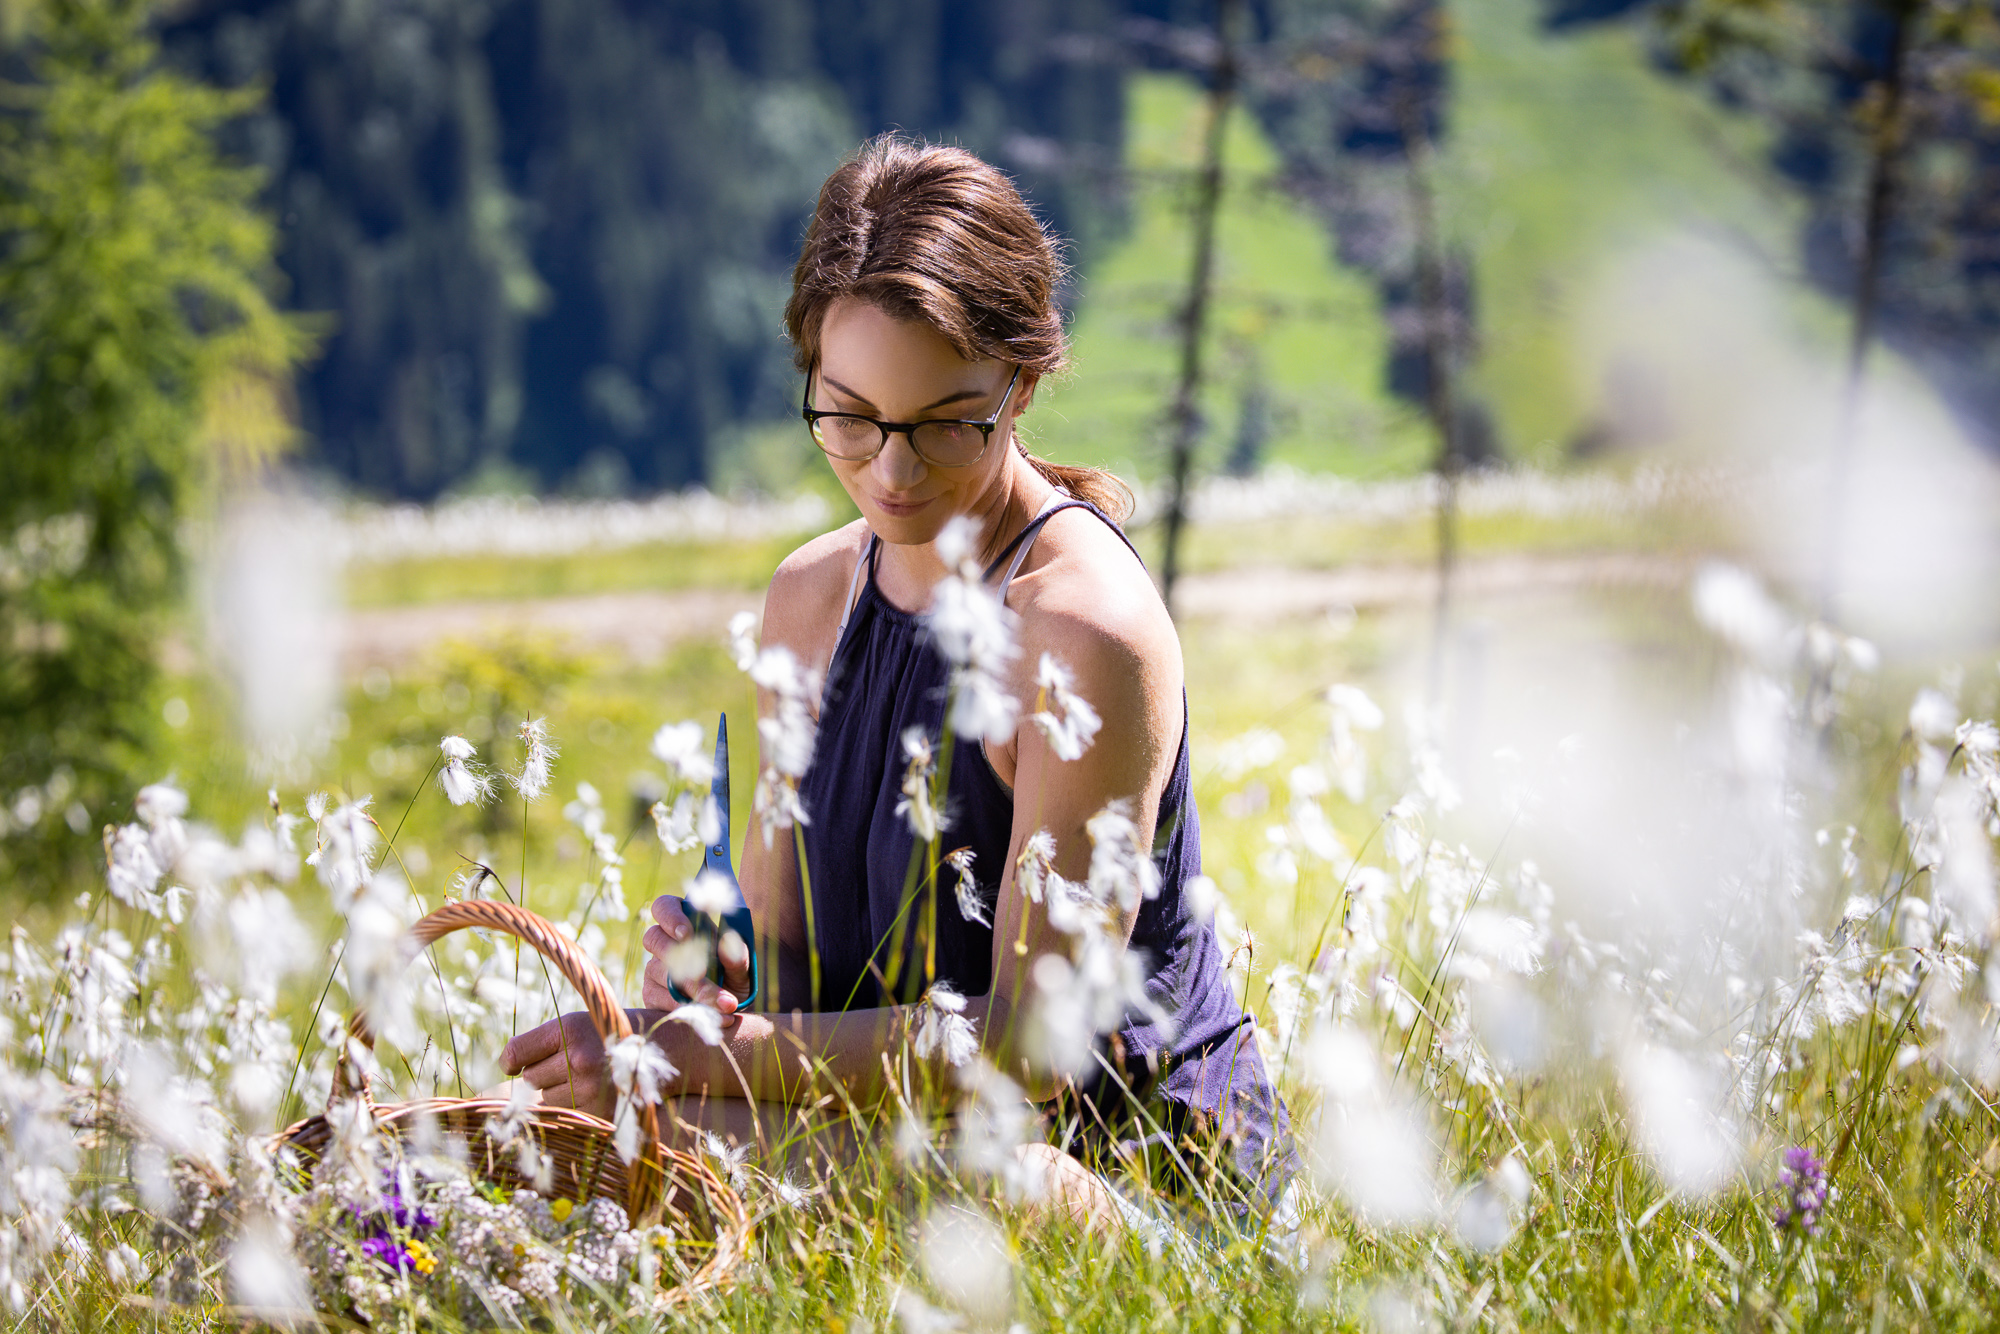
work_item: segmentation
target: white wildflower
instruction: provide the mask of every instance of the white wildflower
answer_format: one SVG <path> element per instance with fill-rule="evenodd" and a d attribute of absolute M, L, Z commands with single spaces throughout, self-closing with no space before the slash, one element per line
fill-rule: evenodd
<path fill-rule="evenodd" d="M 695 792 L 683 791 L 675 796 L 671 805 L 664 800 L 655 802 L 650 810 L 658 838 L 668 853 L 678 854 L 700 845 L 701 841 L 696 825 L 698 804 Z"/>
<path fill-rule="evenodd" d="M 713 870 L 704 869 L 687 881 L 684 887 L 684 902 L 691 911 L 700 914 L 719 916 L 734 910 L 741 903 L 736 887 L 727 876 Z"/>
<path fill-rule="evenodd" d="M 704 1132 L 701 1142 L 701 1150 L 704 1156 L 714 1163 L 726 1180 L 735 1188 L 741 1190 L 747 1183 L 746 1162 L 752 1147 L 749 1143 L 732 1146 L 719 1135 L 713 1132 Z"/>
<path fill-rule="evenodd" d="M 661 1100 L 661 1085 L 677 1076 L 678 1072 L 662 1051 L 640 1034 L 634 1033 L 612 1044 L 607 1055 L 617 1097 L 614 1115 L 614 1146 L 623 1162 L 632 1163 L 641 1153 L 639 1110 L 639 1106 L 657 1106 Z"/>
<path fill-rule="evenodd" d="M 992 927 L 989 909 L 982 899 L 973 869 L 974 853 L 970 847 L 963 847 L 948 853 L 944 860 L 956 874 L 954 889 L 959 911 L 966 922 Z"/>
<path fill-rule="evenodd" d="M 753 682 L 771 697 L 775 706 L 768 715 L 759 717 L 758 731 L 765 764 L 757 783 L 753 804 L 768 848 L 777 830 L 811 823 L 799 797 L 798 786 L 810 766 L 816 743 L 816 723 L 812 710 L 820 687 L 817 676 L 803 667 L 789 650 L 781 645 L 759 651 L 746 668 Z"/>
<path fill-rule="evenodd" d="M 1773 664 L 1782 656 L 1792 628 L 1788 616 L 1771 600 L 1755 577 L 1737 567 L 1713 561 L 1698 571 L 1693 597 L 1697 617 L 1711 631 L 1747 657 Z"/>
<path fill-rule="evenodd" d="M 1740 1138 L 1724 1115 L 1725 1095 L 1718 1082 L 1678 1052 L 1648 1044 L 1635 1044 L 1621 1058 L 1619 1071 L 1629 1107 L 1638 1125 L 1639 1138 L 1661 1176 L 1671 1188 L 1691 1194 L 1705 1194 L 1723 1187 L 1734 1173 L 1741 1151 Z"/>
<path fill-rule="evenodd" d="M 168 782 L 148 784 L 140 790 L 135 799 L 135 809 L 140 818 L 150 826 L 156 825 L 185 816 L 189 808 L 188 795 Z"/>
<path fill-rule="evenodd" d="M 1519 1223 L 1519 1210 L 1530 1194 L 1530 1183 L 1526 1171 L 1514 1155 L 1509 1154 L 1490 1172 L 1461 1195 L 1454 1213 L 1453 1224 L 1460 1241 L 1470 1249 L 1482 1253 L 1496 1252 L 1512 1237 Z"/>
<path fill-rule="evenodd" d="M 1927 687 L 1919 690 L 1909 710 L 1908 721 L 1911 731 L 1921 740 L 1936 742 L 1952 736 L 1959 723 L 1958 711 L 1951 698 L 1937 689 Z"/>
<path fill-rule="evenodd" d="M 1988 834 L 1985 801 L 1972 784 L 1956 776 L 1945 783 L 1937 800 L 1938 839 L 1942 843 L 1940 864 L 1936 867 L 1937 905 L 1949 911 L 1954 925 L 1975 943 L 1981 944 L 1993 938 L 2000 901 L 1996 895 L 1991 838 Z"/>
<path fill-rule="evenodd" d="M 526 752 L 521 772 L 512 778 L 513 785 L 525 801 L 534 802 L 546 794 L 551 784 L 553 760 L 560 754 L 557 745 L 549 738 L 545 719 L 524 718 L 518 733 Z"/>
<path fill-rule="evenodd" d="M 1287 744 L 1282 735 L 1267 727 L 1257 727 L 1224 742 L 1215 750 L 1213 762 L 1218 775 L 1224 782 L 1235 783 L 1251 773 L 1271 767 L 1283 757 Z"/>
<path fill-rule="evenodd" d="M 957 1159 L 968 1171 L 1000 1179 L 1017 1199 L 1029 1193 L 1031 1188 L 1044 1183 L 1027 1181 L 1020 1172 L 1021 1159 L 1016 1149 L 1027 1142 L 1035 1121 L 1035 1111 L 1021 1088 L 982 1056 L 978 1056 L 961 1069 L 958 1079 L 968 1096 L 958 1111 Z"/>
<path fill-rule="evenodd" d="M 1135 913 L 1141 902 L 1159 896 L 1159 873 L 1133 819 L 1133 803 L 1127 798 L 1112 801 L 1086 823 L 1086 831 L 1093 844 L 1087 884 L 1091 894 L 1100 903 L 1115 903 L 1126 913 Z"/>
<path fill-rule="evenodd" d="M 1056 850 L 1053 836 L 1045 829 L 1038 829 L 1026 839 L 1016 862 L 1016 884 L 1032 903 L 1042 903 L 1049 877 L 1053 875 L 1053 866 Z"/>
<path fill-rule="evenodd" d="M 156 890 L 163 873 L 153 854 L 151 839 L 145 830 L 135 824 L 118 828 L 107 847 L 107 886 L 115 898 L 131 907 L 157 916 L 162 908 Z"/>
<path fill-rule="evenodd" d="M 1330 710 L 1328 756 L 1338 788 L 1350 802 L 1359 802 L 1365 797 L 1367 778 L 1367 755 L 1355 732 L 1379 730 L 1384 721 L 1383 712 L 1366 693 L 1354 686 L 1338 684 L 1328 688 L 1325 698 Z"/>
<path fill-rule="evenodd" d="M 634 1033 L 612 1044 L 607 1054 L 615 1089 L 622 1095 L 633 1098 L 646 1105 L 658 1105 L 661 1100 L 661 1084 L 675 1078 L 679 1073 L 662 1050 L 640 1034 Z"/>
<path fill-rule="evenodd" d="M 234 948 L 231 953 L 244 994 L 270 1005 L 276 1004 L 278 986 L 287 976 L 311 963 L 315 956 L 314 939 L 295 911 L 289 897 L 281 890 L 245 885 L 225 908 L 229 932 Z"/>
<path fill-rule="evenodd" d="M 483 767 L 473 763 L 474 747 L 461 736 L 448 735 L 440 740 L 440 750 L 446 762 L 439 774 L 440 786 L 452 805 L 483 804 L 492 796 L 494 779 Z"/>
<path fill-rule="evenodd" d="M 353 902 L 347 915 L 348 931 L 341 965 L 354 1006 L 366 1012 L 375 1032 L 396 1046 L 409 1047 L 420 1039 L 411 1003 L 406 934 L 410 919 L 408 890 L 391 875 L 380 875 Z"/>
<path fill-rule="evenodd" d="M 1044 698 L 1055 710 L 1045 708 L 1033 714 L 1030 719 L 1044 735 L 1059 760 L 1076 761 L 1090 745 L 1101 727 L 1101 720 L 1090 704 L 1074 692 L 1071 671 L 1045 651 L 1039 660 L 1036 683 Z"/>
<path fill-rule="evenodd" d="M 1184 882 L 1181 890 L 1182 898 L 1191 916 L 1198 922 L 1207 923 L 1214 920 L 1217 907 L 1222 901 L 1222 892 L 1214 880 L 1206 875 L 1195 875 Z"/>
<path fill-rule="evenodd" d="M 758 646 L 752 633 L 759 621 L 755 612 L 741 611 L 732 616 L 727 628 L 727 636 L 733 662 L 739 671 L 748 672 L 757 654 Z"/>
<path fill-rule="evenodd" d="M 713 758 L 704 745 L 704 733 L 700 724 L 693 721 L 684 722 L 664 725 L 657 730 L 651 744 L 651 753 L 680 781 L 696 787 L 707 787 L 714 778 Z"/>
<path fill-rule="evenodd" d="M 373 874 L 372 862 L 379 831 L 368 813 L 371 798 L 364 796 L 327 812 L 324 794 L 316 794 L 309 804 L 309 811 L 316 802 L 321 813 L 316 819 L 318 830 L 315 851 L 307 857 L 308 864 L 314 865 L 322 882 L 331 893 L 336 910 L 345 913 L 359 890 L 370 882 Z"/>
<path fill-rule="evenodd" d="M 676 1008 L 668 1017 L 670 1021 L 681 1023 L 689 1028 L 706 1044 L 712 1046 L 720 1045 L 724 1033 L 722 1017 L 718 1011 L 706 1004 L 684 1004 Z"/>
<path fill-rule="evenodd" d="M 228 1267 L 230 1295 L 235 1306 L 260 1322 L 284 1328 L 317 1324 L 306 1275 L 296 1259 L 288 1231 L 279 1221 L 260 1211 L 241 1226 L 231 1247 Z"/>
<path fill-rule="evenodd" d="M 901 789 L 902 795 L 895 809 L 895 815 L 908 823 L 918 841 L 926 843 L 934 841 L 940 832 L 942 821 L 932 798 L 931 779 L 935 759 L 930 735 L 922 726 L 913 725 L 904 729 L 900 740 L 907 762 Z"/>
<path fill-rule="evenodd" d="M 1020 704 L 1002 686 L 999 675 L 1018 652 L 1015 640 L 1015 616 L 982 581 L 977 567 L 969 560 L 977 529 L 967 517 L 953 518 L 937 541 L 949 572 L 937 583 L 925 621 L 935 643 L 952 667 L 950 725 L 958 735 L 969 739 L 1005 741 L 1013 735 Z"/>
<path fill-rule="evenodd" d="M 919 1003 L 913 1049 L 918 1059 L 930 1059 L 935 1055 L 951 1066 L 962 1066 L 978 1051 L 978 1040 L 974 1022 L 963 1014 L 965 999 L 944 982 L 932 984 Z"/>
<path fill-rule="evenodd" d="M 951 701 L 950 721 L 953 729 L 960 737 L 977 741 L 1005 742 L 1015 734 L 1020 702 L 1007 692 L 997 676 L 980 668 L 972 667 L 954 671 Z"/>
<path fill-rule="evenodd" d="M 1435 1179 L 1436 1148 L 1416 1109 L 1388 1081 L 1372 1043 L 1358 1029 L 1327 1024 L 1313 1037 L 1307 1052 L 1307 1068 L 1326 1096 L 1308 1162 L 1324 1186 L 1338 1194 L 1370 1224 L 1387 1227 L 1418 1226 L 1434 1218 L 1439 1204 Z"/>
<path fill-rule="evenodd" d="M 999 1329 L 1006 1325 L 1013 1307 L 1013 1259 L 1004 1233 L 984 1214 L 950 1204 L 934 1207 L 919 1226 L 917 1244 L 920 1265 L 929 1284 L 951 1306 L 964 1314 L 975 1328 Z"/>
<path fill-rule="evenodd" d="M 935 642 L 948 661 L 957 668 L 975 667 L 995 672 L 1016 655 L 1012 615 L 996 595 L 978 582 L 976 575 L 953 574 L 940 581 L 926 619 Z"/>
<path fill-rule="evenodd" d="M 685 938 L 670 945 L 661 960 L 671 980 L 685 991 L 707 977 L 712 960 L 710 939 L 702 933 L 692 933 Z"/>
<path fill-rule="evenodd" d="M 918 1294 L 907 1289 L 897 1289 L 891 1304 L 904 1334 L 943 1334 L 963 1328 L 962 1318 L 954 1313 L 934 1307 Z"/>

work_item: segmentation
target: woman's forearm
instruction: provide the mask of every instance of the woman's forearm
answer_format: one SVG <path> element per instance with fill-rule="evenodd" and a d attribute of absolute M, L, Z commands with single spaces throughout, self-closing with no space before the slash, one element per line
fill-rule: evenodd
<path fill-rule="evenodd" d="M 901 1022 L 895 1008 L 829 1013 L 743 1013 L 715 1047 L 703 1044 L 659 1010 L 634 1012 L 634 1024 L 663 1046 L 680 1073 L 678 1082 L 683 1096 L 751 1098 L 760 1102 L 807 1103 L 828 1095 L 866 1108 L 880 1101 L 885 1089 L 881 1060 Z"/>

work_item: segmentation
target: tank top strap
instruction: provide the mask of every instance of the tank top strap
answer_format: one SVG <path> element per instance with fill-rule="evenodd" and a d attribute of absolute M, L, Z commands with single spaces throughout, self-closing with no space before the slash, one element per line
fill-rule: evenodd
<path fill-rule="evenodd" d="M 1119 525 L 1090 501 L 1070 497 L 1062 497 L 1059 492 L 986 569 L 984 577 L 989 582 L 1004 560 L 1008 564 L 996 594 L 1004 604 L 1012 580 L 1024 562 L 1043 526 L 1057 514 L 1067 509 L 1084 508 L 1104 522 L 1144 566 L 1143 558 Z"/>
<path fill-rule="evenodd" d="M 842 612 L 837 626 L 832 656 L 837 657 L 856 602 L 864 569 L 870 569 L 873 555 L 879 538 L 871 532 L 855 564 L 844 599 Z"/>

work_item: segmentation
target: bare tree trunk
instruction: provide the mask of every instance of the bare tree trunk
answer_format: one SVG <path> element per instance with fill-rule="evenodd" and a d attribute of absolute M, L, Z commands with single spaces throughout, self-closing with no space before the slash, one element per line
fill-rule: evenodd
<path fill-rule="evenodd" d="M 1877 320 L 1882 263 L 1898 189 L 1897 161 L 1902 148 L 1907 66 L 1911 32 L 1927 0 L 1898 0 L 1893 4 L 1888 56 L 1877 120 L 1870 129 L 1871 149 L 1861 252 L 1852 301 L 1852 321 L 1843 396 L 1830 460 L 1829 503 L 1821 561 L 1820 616 L 1831 625 L 1838 621 L 1840 548 L 1846 523 L 1854 448 L 1858 430 L 1867 359 Z"/>
<path fill-rule="evenodd" d="M 1182 337 L 1179 373 L 1169 418 L 1172 426 L 1171 489 L 1166 517 L 1162 569 L 1162 595 L 1170 610 L 1180 565 L 1180 544 L 1185 522 L 1193 459 L 1201 428 L 1198 400 L 1202 370 L 1202 348 L 1212 287 L 1216 224 L 1223 183 L 1223 155 L 1227 120 L 1236 91 L 1237 67 L 1232 35 L 1238 0 L 1216 0 L 1217 51 L 1208 98 L 1204 152 L 1193 204 L 1193 255 L 1186 302 L 1179 322 Z"/>
<path fill-rule="evenodd" d="M 1437 514 L 1438 583 L 1427 685 L 1427 702 L 1435 707 L 1442 698 L 1444 657 L 1449 627 L 1451 587 L 1458 546 L 1456 501 L 1463 460 L 1458 444 L 1457 408 L 1454 381 L 1453 316 L 1446 287 L 1445 264 L 1433 186 L 1429 134 L 1413 95 L 1404 94 L 1401 109 L 1408 167 L 1407 177 L 1416 243 L 1417 277 L 1422 314 L 1426 367 L 1426 406 L 1439 442 L 1434 468 L 1440 483 Z"/>

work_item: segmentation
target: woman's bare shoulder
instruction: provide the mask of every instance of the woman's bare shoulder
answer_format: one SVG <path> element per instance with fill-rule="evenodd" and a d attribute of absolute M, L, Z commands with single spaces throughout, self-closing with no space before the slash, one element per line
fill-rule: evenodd
<path fill-rule="evenodd" d="M 764 609 L 764 643 L 786 645 L 808 662 L 830 652 L 832 634 L 869 532 L 861 519 L 814 538 L 785 557 L 771 578 Z"/>
<path fill-rule="evenodd" d="M 1023 614 L 1027 638 L 1084 648 L 1083 640 L 1135 666 L 1139 663 L 1177 678 L 1180 674 L 1179 640 L 1172 620 L 1149 573 L 1125 541 L 1104 520 L 1079 508 L 1055 514 L 1044 526 L 1014 585 L 1023 596 L 1009 599 Z"/>

